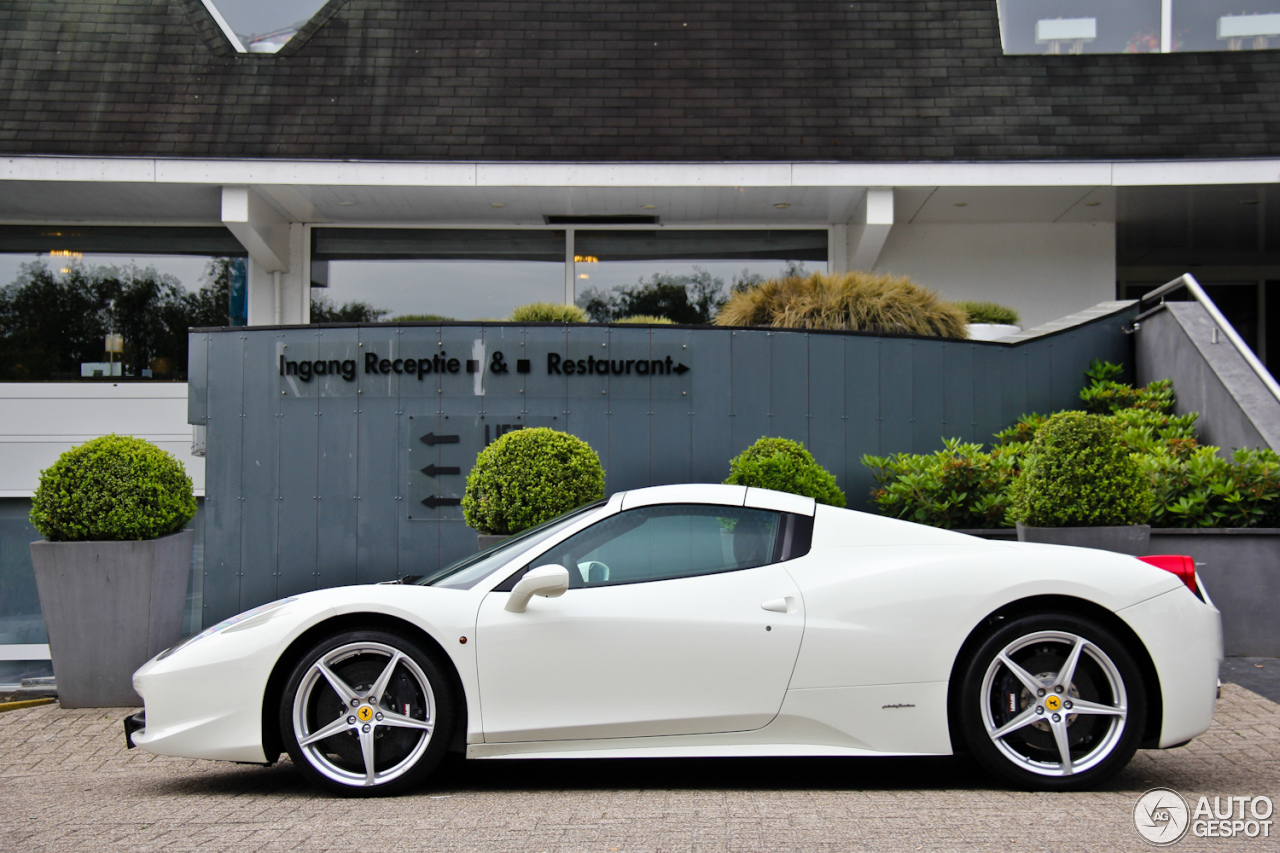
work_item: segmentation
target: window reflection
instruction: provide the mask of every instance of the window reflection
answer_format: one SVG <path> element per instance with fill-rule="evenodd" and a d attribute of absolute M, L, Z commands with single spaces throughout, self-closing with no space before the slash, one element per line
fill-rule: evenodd
<path fill-rule="evenodd" d="M 1161 28 L 1161 0 L 1131 0 L 1122 4 L 1104 0 L 1000 0 L 998 7 L 1005 54 L 1159 53 Z"/>
<path fill-rule="evenodd" d="M 575 234 L 575 301 L 598 321 L 616 320 L 635 315 L 661 315 L 680 323 L 709 323 L 718 305 L 734 288 L 793 273 L 825 272 L 827 267 L 827 230 L 723 231 L 578 230 Z"/>
<path fill-rule="evenodd" d="M 312 305 L 325 304 L 340 312 L 346 306 L 364 305 L 368 310 L 363 317 L 337 315 L 331 319 L 394 319 L 407 318 L 467 320 L 504 319 L 516 307 L 534 302 L 564 302 L 564 230 L 366 229 L 313 229 Z"/>
<path fill-rule="evenodd" d="M 1149 53 L 1157 52 L 1266 50 L 1280 47 L 1280 0 L 1174 0 L 1166 6 L 1158 0 L 1131 0 L 1122 4 L 1100 0 L 998 0 L 1003 49 L 1006 54 Z"/>
<path fill-rule="evenodd" d="M 1172 6 L 1172 25 L 1175 41 L 1175 51 L 1232 51 L 1272 49 L 1280 46 L 1280 2 L 1241 2 L 1237 0 L 1175 0 Z"/>
<path fill-rule="evenodd" d="M 0 253 L 0 381 L 13 382 L 131 379 L 185 380 L 188 374 L 188 328 L 232 325 L 233 267 L 241 271 L 238 281 L 243 282 L 244 258 L 156 254 L 117 254 L 57 248 L 37 253 Z"/>

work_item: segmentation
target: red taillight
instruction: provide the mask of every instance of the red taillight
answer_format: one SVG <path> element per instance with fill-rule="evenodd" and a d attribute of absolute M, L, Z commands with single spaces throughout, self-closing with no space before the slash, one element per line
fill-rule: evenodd
<path fill-rule="evenodd" d="M 1194 593 L 1198 594 L 1194 560 L 1190 556 L 1180 555 L 1151 555 L 1137 558 L 1142 561 L 1174 574 Z"/>

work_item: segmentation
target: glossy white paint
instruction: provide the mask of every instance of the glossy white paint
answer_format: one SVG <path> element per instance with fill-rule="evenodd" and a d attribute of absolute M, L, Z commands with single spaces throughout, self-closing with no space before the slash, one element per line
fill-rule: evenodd
<path fill-rule="evenodd" d="M 790 679 L 805 624 L 797 587 L 780 564 L 713 575 L 634 584 L 575 589 L 557 600 L 534 600 L 525 613 L 511 613 L 503 607 L 509 593 L 491 593 L 482 604 L 476 626 L 478 661 L 486 742 L 691 734 L 759 729 L 777 715 Z M 762 603 L 786 597 L 795 603 L 786 614 L 764 611 Z"/>
<path fill-rule="evenodd" d="M 534 568 L 518 581 L 510 593 L 506 596 L 505 609 L 512 613 L 524 613 L 532 596 L 536 595 L 549 598 L 558 597 L 567 591 L 569 583 L 569 571 L 563 567 L 555 564 Z"/>
<path fill-rule="evenodd" d="M 810 517 L 814 515 L 816 507 L 816 501 L 812 498 L 773 491 L 771 490 L 749 487 L 746 492 L 744 505 L 748 507 L 786 512 Z"/>
<path fill-rule="evenodd" d="M 266 682 L 290 645 L 310 629 L 326 621 L 349 613 L 372 612 L 400 619 L 437 638 L 463 683 L 471 718 L 480 719 L 473 646 L 460 644 L 458 638 L 472 634 L 476 597 L 463 591 L 410 586 L 373 585 L 322 590 L 298 596 L 294 601 L 261 617 L 253 618 L 195 640 L 165 657 L 163 653 L 142 666 L 134 675 L 134 687 L 146 703 L 147 728 L 133 737 L 136 745 L 152 753 L 219 760 L 265 762 L 262 741 L 263 698 Z M 360 589 L 359 597 L 353 600 L 353 589 Z"/>
<path fill-rule="evenodd" d="M 714 484 L 694 484 L 690 485 L 668 485 L 648 487 L 623 493 L 622 509 L 627 509 L 664 503 L 705 504 L 720 504 L 728 506 L 743 506 L 746 498 L 747 488 L 743 486 L 737 486 Z"/>
<path fill-rule="evenodd" d="M 1163 716 L 1159 746 L 1170 747 L 1184 743 L 1204 731 L 1204 721 L 1211 719 L 1217 695 L 1216 681 L 1223 652 L 1220 614 L 1215 608 L 1202 606 L 1184 587 L 1150 599 L 1120 611 L 1118 615 L 1143 639 L 1158 674 L 1163 701 Z"/>
<path fill-rule="evenodd" d="M 1205 730 L 1211 721 L 1221 647 L 1220 617 L 1211 604 L 1198 600 L 1173 575 L 1126 556 L 1091 550 L 992 542 L 880 517 L 817 505 L 811 553 L 786 563 L 716 574 L 626 585 L 574 588 L 555 598 L 533 597 L 521 613 L 506 609 L 512 594 L 492 589 L 571 534 L 614 513 L 659 502 L 808 507 L 801 499 L 733 486 L 662 486 L 613 496 L 607 505 L 536 548 L 516 551 L 501 569 L 467 589 L 390 585 L 351 587 L 305 594 L 285 606 L 189 644 L 140 668 L 134 682 L 146 702 L 147 726 L 134 740 L 150 752 L 260 762 L 264 684 L 292 642 L 338 615 L 367 613 L 393 617 L 415 627 L 438 643 L 459 675 L 468 711 L 467 754 L 471 758 L 518 757 L 949 754 L 951 747 L 947 716 L 949 683 L 962 643 L 998 608 L 1042 595 L 1067 596 L 1114 613 L 1134 630 L 1158 675 L 1164 710 L 1160 745 L 1172 746 Z"/>

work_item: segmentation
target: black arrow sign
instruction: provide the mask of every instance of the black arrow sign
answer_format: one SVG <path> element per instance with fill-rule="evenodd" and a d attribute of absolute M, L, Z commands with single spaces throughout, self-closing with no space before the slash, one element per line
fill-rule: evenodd
<path fill-rule="evenodd" d="M 422 500 L 421 503 L 429 508 L 435 508 L 445 506 L 459 506 L 462 500 L 458 498 L 447 498 L 437 497 L 433 495 Z"/>
<path fill-rule="evenodd" d="M 435 477 L 439 475 L 456 475 L 460 474 L 460 468 L 455 466 L 437 466 L 433 464 L 420 469 L 421 472 L 431 477 Z"/>
<path fill-rule="evenodd" d="M 679 363 L 672 368 L 673 372 L 678 375 L 682 375 L 690 370 L 690 368 L 682 363 Z"/>
<path fill-rule="evenodd" d="M 458 443 L 460 439 L 458 435 L 437 435 L 433 433 L 429 433 L 419 438 L 422 442 L 430 446 L 438 444 L 453 443 Z"/>

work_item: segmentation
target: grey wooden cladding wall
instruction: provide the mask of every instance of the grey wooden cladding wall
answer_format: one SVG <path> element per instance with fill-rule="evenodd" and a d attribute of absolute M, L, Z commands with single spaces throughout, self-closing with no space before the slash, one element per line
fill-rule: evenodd
<path fill-rule="evenodd" d="M 1051 336 L 1011 345 L 865 335 L 706 328 L 581 325 L 551 326 L 494 324 L 263 328 L 192 332 L 189 420 L 207 425 L 204 624 L 294 592 L 424 573 L 474 550 L 476 541 L 456 505 L 424 507 L 423 498 L 461 498 L 467 473 L 486 440 L 507 429 L 545 424 L 589 441 L 605 464 L 608 492 L 655 484 L 723 481 L 730 458 L 763 435 L 801 440 L 838 479 L 853 508 L 868 509 L 872 478 L 860 461 L 864 454 L 937 451 L 944 436 L 984 442 L 1023 413 L 1075 406 L 1090 359 L 1131 363 L 1131 344 L 1120 328 L 1137 311 L 1129 309 Z M 549 352 L 566 359 L 658 361 L 690 369 L 654 375 L 556 375 L 547 370 Z M 365 372 L 366 352 L 384 358 L 475 360 L 479 372 L 408 374 Z M 353 360 L 356 375 L 281 376 L 281 361 Z M 425 444 L 426 434 L 459 436 L 449 443 Z M 507 373 L 492 372 L 494 354 L 502 353 Z"/>

